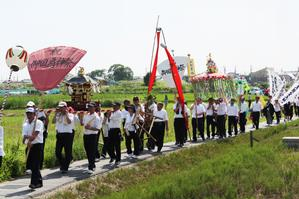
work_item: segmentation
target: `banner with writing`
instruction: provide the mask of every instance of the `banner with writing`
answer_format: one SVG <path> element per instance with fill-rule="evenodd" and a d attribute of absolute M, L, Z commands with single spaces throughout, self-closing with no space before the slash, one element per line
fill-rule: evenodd
<path fill-rule="evenodd" d="M 280 97 L 279 101 L 281 104 L 282 105 L 283 105 L 289 102 L 290 101 L 294 100 L 295 98 L 299 93 L 299 82 L 295 82 L 289 90 Z"/>
<path fill-rule="evenodd" d="M 60 46 L 55 47 L 51 47 L 39 50 L 30 54 L 28 65 L 28 70 L 33 84 L 36 89 L 42 91 L 46 91 L 55 88 L 80 60 L 86 53 L 86 51 L 72 47 Z"/>

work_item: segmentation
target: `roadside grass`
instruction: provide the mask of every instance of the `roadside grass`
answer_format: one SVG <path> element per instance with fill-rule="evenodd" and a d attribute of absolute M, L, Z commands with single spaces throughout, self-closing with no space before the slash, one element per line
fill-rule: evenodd
<path fill-rule="evenodd" d="M 255 143 L 253 148 L 249 148 L 249 135 L 247 134 L 232 138 L 220 141 L 210 142 L 206 144 L 181 150 L 181 151 L 162 156 L 150 161 L 139 162 L 135 166 L 117 170 L 106 175 L 86 180 L 72 187 L 67 187 L 67 190 L 61 191 L 50 197 L 59 199 L 66 198 L 73 199 L 77 198 L 116 199 L 120 198 L 125 199 L 157 199 L 210 198 L 299 198 L 299 155 L 296 151 L 286 148 L 282 143 L 281 138 L 284 136 L 298 136 L 299 121 L 294 121 L 285 125 L 255 131 L 253 136 L 260 141 Z"/>

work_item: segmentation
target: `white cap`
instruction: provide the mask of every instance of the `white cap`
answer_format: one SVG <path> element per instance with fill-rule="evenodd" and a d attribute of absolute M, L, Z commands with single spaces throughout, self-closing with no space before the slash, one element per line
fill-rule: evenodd
<path fill-rule="evenodd" d="M 67 107 L 67 103 L 62 101 L 60 103 L 59 101 L 58 107 Z"/>
<path fill-rule="evenodd" d="M 32 107 L 36 105 L 35 104 L 33 101 L 29 101 L 26 106 L 28 107 Z"/>
<path fill-rule="evenodd" d="M 35 108 L 31 107 L 30 107 L 26 109 L 26 113 L 35 113 Z"/>

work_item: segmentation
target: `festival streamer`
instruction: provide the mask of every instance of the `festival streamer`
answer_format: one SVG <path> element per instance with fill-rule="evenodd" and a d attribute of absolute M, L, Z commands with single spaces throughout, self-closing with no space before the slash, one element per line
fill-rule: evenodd
<path fill-rule="evenodd" d="M 157 29 L 156 33 L 157 39 L 157 46 L 156 53 L 153 66 L 153 69 L 150 76 L 148 88 L 148 94 L 149 96 L 151 92 L 156 78 L 157 66 L 158 61 L 158 57 L 160 42 L 160 29 Z"/>

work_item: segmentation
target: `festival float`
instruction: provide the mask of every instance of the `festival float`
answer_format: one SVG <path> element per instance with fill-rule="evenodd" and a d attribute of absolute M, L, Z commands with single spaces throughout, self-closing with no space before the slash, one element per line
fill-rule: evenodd
<path fill-rule="evenodd" d="M 67 89 L 68 93 L 71 97 L 71 101 L 67 102 L 68 106 L 70 106 L 76 110 L 85 110 L 87 109 L 86 105 L 91 102 L 91 97 L 93 93 L 93 91 L 96 91 L 98 86 L 97 82 L 88 76 L 84 74 L 84 68 L 82 67 L 81 66 L 79 72 L 77 76 L 73 77 L 66 82 L 65 85 Z M 99 101 L 94 103 L 99 104 Z"/>
<path fill-rule="evenodd" d="M 207 66 L 207 71 L 204 73 L 196 75 L 190 77 L 190 81 L 192 84 L 196 97 L 207 98 L 211 97 L 215 98 L 222 97 L 231 98 L 236 97 L 235 84 L 233 77 L 223 73 L 219 73 L 216 64 L 212 59 L 210 54 L 209 54 L 206 66 Z"/>

